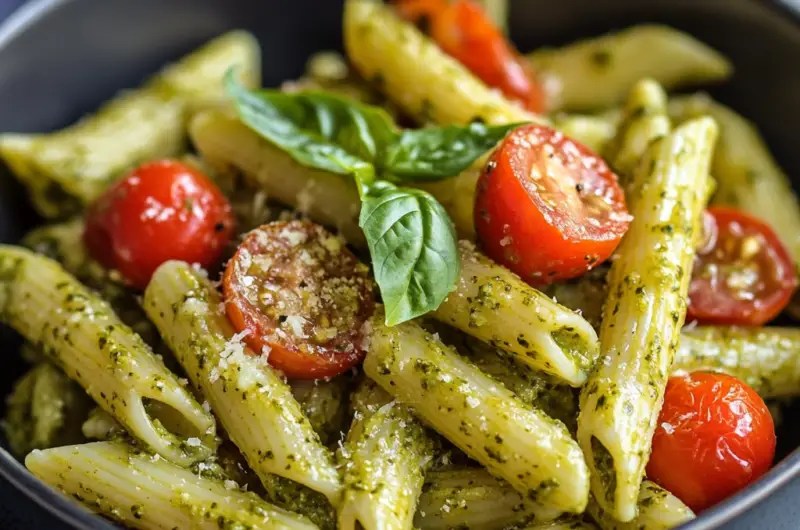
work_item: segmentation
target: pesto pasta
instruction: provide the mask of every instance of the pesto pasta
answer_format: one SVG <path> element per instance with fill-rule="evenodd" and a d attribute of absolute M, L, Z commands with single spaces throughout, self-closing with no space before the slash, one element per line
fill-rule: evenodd
<path fill-rule="evenodd" d="M 216 446 L 214 417 L 202 407 L 136 333 L 120 321 L 106 301 L 82 285 L 53 261 L 19 247 L 1 246 L 0 251 L 0 270 L 3 281 L 0 287 L 0 318 L 41 349 L 43 353 L 83 387 L 95 401 L 149 448 L 167 459 L 185 466 L 195 461 L 207 458 Z M 159 418 L 158 404 L 163 404 L 186 425 L 186 429 L 170 431 L 165 424 L 167 418 Z"/>
<path fill-rule="evenodd" d="M 300 515 L 282 510 L 263 501 L 254 494 L 241 491 L 233 481 L 219 482 L 198 477 L 195 473 L 171 464 L 133 447 L 111 441 L 33 451 L 26 459 L 28 469 L 66 494 L 79 500 L 95 511 L 133 528 L 152 529 L 228 527 L 293 530 L 318 528 Z"/>
<path fill-rule="evenodd" d="M 671 90 L 728 79 L 733 67 L 722 54 L 675 28 L 649 24 L 524 56 L 508 38 L 510 3 L 506 0 L 346 0 L 343 4 L 343 52 L 304 50 L 298 76 L 261 89 L 261 49 L 253 36 L 239 29 L 218 37 L 66 129 L 47 134 L 0 134 L 0 154 L 44 219 L 16 245 L 0 244 L 0 321 L 23 336 L 19 354 L 29 365 L 10 392 L 2 425 L 9 447 L 34 475 L 98 514 L 131 528 L 182 530 L 186 528 L 365 530 L 665 530 L 682 525 L 766 473 L 774 460 L 777 407 L 800 395 L 800 329 L 766 325 L 785 308 L 797 285 L 799 210 L 789 181 L 750 122 L 705 95 L 671 95 Z"/>
<path fill-rule="evenodd" d="M 638 220 L 627 233 L 609 272 L 608 291 L 600 331 L 600 347 L 604 357 L 581 391 L 578 438 L 593 472 L 592 490 L 600 506 L 618 520 L 628 522 L 636 516 L 636 502 L 658 413 L 664 398 L 664 391 L 685 316 L 689 276 L 685 273 L 691 266 L 706 198 L 705 190 L 717 128 L 712 119 L 702 118 L 685 124 L 649 147 L 647 157 L 634 176 L 631 186 L 635 191 L 631 201 L 633 214 Z"/>

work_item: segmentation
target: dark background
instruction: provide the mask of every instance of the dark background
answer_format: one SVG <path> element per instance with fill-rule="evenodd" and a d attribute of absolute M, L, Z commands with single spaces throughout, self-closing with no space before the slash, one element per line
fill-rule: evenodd
<path fill-rule="evenodd" d="M 800 476 L 774 494 L 770 502 L 763 502 L 733 523 L 726 526 L 724 530 L 752 530 L 756 529 L 775 530 L 800 530 Z M 38 530 L 42 529 L 53 530 L 68 530 L 68 527 L 51 516 L 11 485 L 0 478 L 0 530 Z M 0 0 L 0 22 L 9 15 L 26 0 Z M 779 516 L 783 524 L 775 524 L 775 515 Z M 778 514 L 774 511 L 776 505 L 781 507 L 782 513 Z M 790 4 L 798 0 L 783 0 Z M 323 2 L 327 0 L 317 0 Z M 790 513 L 786 513 L 787 508 Z"/>

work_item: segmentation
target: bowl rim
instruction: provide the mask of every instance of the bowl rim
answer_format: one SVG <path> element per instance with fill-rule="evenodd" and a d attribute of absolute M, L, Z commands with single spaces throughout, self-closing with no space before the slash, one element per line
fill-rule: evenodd
<path fill-rule="evenodd" d="M 0 446 L 0 476 L 45 510 L 63 522 L 77 529 L 81 528 L 93 530 L 114 530 L 118 527 L 87 509 L 39 479 L 4 448 Z M 763 501 L 796 478 L 800 476 L 800 447 L 798 447 L 756 482 L 682 526 L 680 530 L 713 530 L 734 519 Z M 74 0 L 27 0 L 0 24 L 0 50 L 53 10 Z M 796 22 L 800 32 L 800 3 L 793 0 L 772 0 L 766 4 L 779 12 L 783 16 Z"/>

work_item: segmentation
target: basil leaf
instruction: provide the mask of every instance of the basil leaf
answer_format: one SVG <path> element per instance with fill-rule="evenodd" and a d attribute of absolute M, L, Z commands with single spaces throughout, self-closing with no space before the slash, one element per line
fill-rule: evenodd
<path fill-rule="evenodd" d="M 390 183 L 379 181 L 369 188 L 364 196 L 359 222 L 366 236 L 373 264 L 374 275 L 379 286 L 386 310 L 386 324 L 390 326 L 415 318 L 436 309 L 453 288 L 460 271 L 460 264 L 456 236 L 452 223 L 441 205 L 429 194 L 420 190 L 396 187 Z"/>
<path fill-rule="evenodd" d="M 363 105 L 355 101 L 325 93 L 285 93 L 275 90 L 250 91 L 236 81 L 233 70 L 228 70 L 224 81 L 226 90 L 243 122 L 270 142 L 285 151 L 300 164 L 333 173 L 355 175 L 364 186 L 374 180 L 376 172 L 376 162 L 383 158 L 386 146 L 398 137 L 393 121 L 387 113 L 378 107 Z"/>
<path fill-rule="evenodd" d="M 436 127 L 403 131 L 397 140 L 389 146 L 383 164 L 383 170 L 392 181 L 399 182 L 421 180 L 434 180 L 456 176 L 469 167 L 479 158 L 501 141 L 509 131 L 521 124 L 513 124 L 498 126 L 488 126 L 476 121 L 465 127 L 456 126 Z"/>

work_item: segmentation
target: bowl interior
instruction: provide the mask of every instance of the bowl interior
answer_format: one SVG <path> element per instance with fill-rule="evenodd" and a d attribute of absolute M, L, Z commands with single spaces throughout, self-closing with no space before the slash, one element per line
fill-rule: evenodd
<path fill-rule="evenodd" d="M 244 28 L 254 32 L 263 46 L 264 85 L 271 86 L 300 75 L 307 57 L 321 49 L 341 49 L 341 1 L 295 0 L 288 2 L 253 0 L 142 0 L 135 2 L 108 2 L 104 0 L 33 0 L 0 31 L 0 132 L 41 132 L 66 126 L 121 89 L 135 86 L 164 63 L 229 29 Z M 743 0 L 603 0 L 561 0 L 557 2 L 512 1 L 511 34 L 522 51 L 541 45 L 553 45 L 643 22 L 661 22 L 689 31 L 732 58 L 737 72 L 730 82 L 711 92 L 755 122 L 787 173 L 800 180 L 800 151 L 796 147 L 796 124 L 800 122 L 800 15 L 764 2 Z M 786 459 L 764 480 L 715 509 L 691 526 L 707 529 L 746 509 L 800 471 L 800 452 Z M 37 221 L 20 186 L 0 167 L 0 241 L 14 243 Z M 0 453 L 0 472 L 63 515 L 71 511 L 71 505 L 54 502 L 45 489 L 8 461 L 7 452 Z M 782 459 L 800 444 L 800 407 L 788 407 L 779 434 L 779 455 Z M 26 365 L 10 353 L 0 378 L 0 392 L 5 396 Z M 13 332 L 0 327 L 0 346 L 13 353 L 20 341 Z"/>

